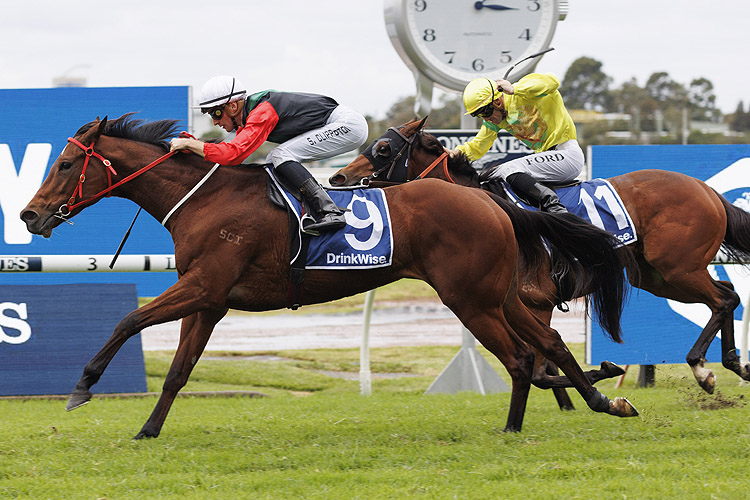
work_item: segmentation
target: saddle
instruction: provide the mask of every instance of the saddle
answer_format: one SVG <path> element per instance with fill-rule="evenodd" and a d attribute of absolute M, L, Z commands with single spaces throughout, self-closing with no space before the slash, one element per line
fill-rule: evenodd
<path fill-rule="evenodd" d="M 289 223 L 290 247 L 290 257 L 289 308 L 295 310 L 300 307 L 301 299 L 301 286 L 305 276 L 305 265 L 311 236 L 301 232 L 300 221 L 287 202 L 276 182 L 282 185 L 287 192 L 302 203 L 302 195 L 280 176 L 273 177 L 269 174 L 267 181 L 267 188 L 269 200 L 276 206 L 287 211 Z"/>
<path fill-rule="evenodd" d="M 608 232 L 620 240 L 622 246 L 637 241 L 637 235 L 631 218 L 615 190 L 605 179 L 592 179 L 584 182 L 576 180 L 564 183 L 541 183 L 556 192 L 562 204 L 567 208 L 569 212 Z M 481 187 L 522 208 L 532 210 L 538 209 L 534 203 L 515 192 L 508 183 L 503 181 L 494 180 L 481 182 Z M 567 272 L 563 269 L 554 269 L 555 257 L 551 255 L 553 263 L 553 279 L 558 289 L 557 300 L 557 305 L 562 311 L 565 302 L 571 299 L 573 285 Z"/>
<path fill-rule="evenodd" d="M 512 193 L 515 197 L 527 205 L 534 206 L 535 202 L 516 192 L 512 188 L 507 182 L 495 179 L 497 180 L 486 180 L 480 181 L 481 188 L 499 196 L 508 201 L 513 202 L 515 201 L 511 198 L 508 193 Z M 557 192 L 558 189 L 573 187 L 581 184 L 580 180 L 575 179 L 567 182 L 553 182 L 541 181 L 538 183 Z"/>
<path fill-rule="evenodd" d="M 379 189 L 365 190 L 359 188 L 328 190 L 334 202 L 344 207 L 347 213 L 347 226 L 336 231 L 327 231 L 314 238 L 301 231 L 300 224 L 304 220 L 305 214 L 304 202 L 297 189 L 289 189 L 284 179 L 275 175 L 272 168 L 265 166 L 268 177 L 267 189 L 269 198 L 274 205 L 287 210 L 290 230 L 290 307 L 295 310 L 300 304 L 301 283 L 304 279 L 306 269 L 334 270 L 351 269 L 367 269 L 390 266 L 393 248 L 390 216 L 383 191 Z"/>

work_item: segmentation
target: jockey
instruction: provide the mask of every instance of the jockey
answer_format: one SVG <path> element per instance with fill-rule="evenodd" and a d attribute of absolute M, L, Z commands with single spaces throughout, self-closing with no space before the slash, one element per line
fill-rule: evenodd
<path fill-rule="evenodd" d="M 539 205 L 544 212 L 567 212 L 552 189 L 542 185 L 540 181 L 563 183 L 573 180 L 581 173 L 584 163 L 584 155 L 578 142 L 575 125 L 565 107 L 559 91 L 559 80 L 554 74 L 529 74 L 513 84 L 506 80 L 492 81 L 486 78 L 475 79 L 466 86 L 463 95 L 463 101 L 469 115 L 483 118 L 483 125 L 475 138 L 450 153 L 461 151 L 472 161 L 479 159 L 489 150 L 501 129 L 505 129 L 533 150 L 533 154 L 498 165 L 488 172 L 482 174 L 483 180 L 491 181 L 506 180 L 515 191 Z"/>
<path fill-rule="evenodd" d="M 314 233 L 343 228 L 346 224 L 344 214 L 310 173 L 300 162 L 325 159 L 353 150 L 364 143 L 368 135 L 368 126 L 364 116 L 326 96 L 313 94 L 284 92 L 268 90 L 248 95 L 245 88 L 235 77 L 221 75 L 209 79 L 201 89 L 198 106 L 204 114 L 209 114 L 214 124 L 229 132 L 236 131 L 236 137 L 229 142 L 207 143 L 194 139 L 174 138 L 171 142 L 171 150 L 189 150 L 203 156 L 206 160 L 223 165 L 238 165 L 266 141 L 280 144 L 267 155 L 266 162 L 273 165 L 275 172 L 286 179 L 298 189 L 313 211 L 314 223 L 305 225 L 303 231 Z"/>

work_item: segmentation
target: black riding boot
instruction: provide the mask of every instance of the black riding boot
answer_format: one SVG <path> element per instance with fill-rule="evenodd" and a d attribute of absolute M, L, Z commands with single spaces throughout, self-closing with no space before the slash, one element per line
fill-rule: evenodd
<path fill-rule="evenodd" d="M 509 175 L 506 180 L 516 192 L 534 202 L 538 205 L 542 211 L 553 213 L 568 213 L 567 209 L 561 204 L 557 195 L 553 190 L 537 182 L 528 174 L 521 172 Z"/>
<path fill-rule="evenodd" d="M 299 189 L 304 199 L 310 207 L 312 216 L 315 222 L 309 223 L 303 223 L 303 231 L 312 234 L 316 234 L 322 231 L 338 230 L 346 226 L 345 217 L 342 211 L 332 200 L 324 189 L 314 178 L 307 169 L 299 163 L 294 161 L 288 161 L 275 168 L 277 172 L 282 175 Z"/>

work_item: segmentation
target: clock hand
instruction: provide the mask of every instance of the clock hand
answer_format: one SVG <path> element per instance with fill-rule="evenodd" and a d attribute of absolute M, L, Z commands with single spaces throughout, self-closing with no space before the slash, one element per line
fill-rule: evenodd
<path fill-rule="evenodd" d="M 485 5 L 484 3 L 486 0 L 475 1 L 474 7 L 476 10 L 480 10 L 483 8 L 487 8 L 493 10 L 518 10 L 517 8 L 509 7 L 501 5 Z"/>

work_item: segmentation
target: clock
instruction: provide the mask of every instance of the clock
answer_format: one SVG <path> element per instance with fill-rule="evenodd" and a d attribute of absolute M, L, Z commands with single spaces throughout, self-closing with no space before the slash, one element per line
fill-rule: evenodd
<path fill-rule="evenodd" d="M 426 92 L 426 79 L 448 90 L 462 91 L 468 82 L 480 76 L 499 80 L 512 67 L 508 79 L 513 82 L 532 71 L 540 58 L 523 59 L 549 48 L 558 21 L 563 20 L 567 13 L 567 0 L 385 0 L 385 17 L 388 34 L 399 55 L 415 74 L 419 93 Z"/>

